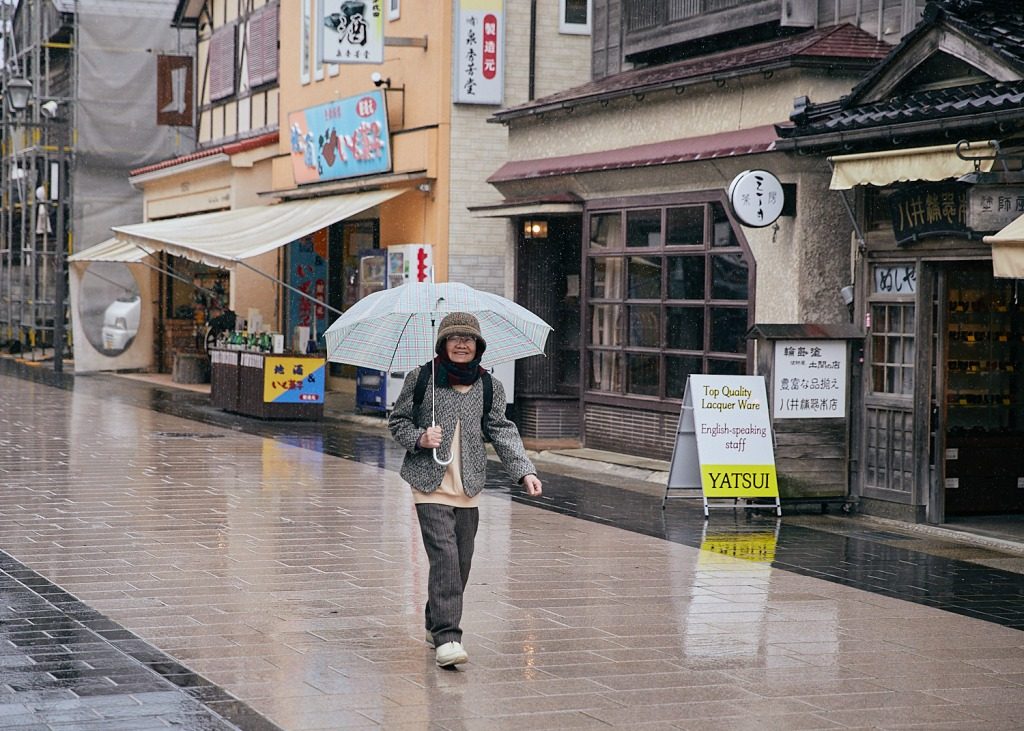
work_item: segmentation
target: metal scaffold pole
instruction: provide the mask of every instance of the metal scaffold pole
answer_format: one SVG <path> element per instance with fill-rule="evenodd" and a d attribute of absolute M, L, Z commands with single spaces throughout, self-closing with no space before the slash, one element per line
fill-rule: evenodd
<path fill-rule="evenodd" d="M 3 42 L 3 66 L 0 72 L 4 94 L 2 109 L 2 157 L 0 191 L 0 344 L 10 352 L 21 351 L 31 359 L 45 359 L 52 348 L 55 370 L 62 371 L 66 337 L 66 256 L 70 239 L 68 175 L 73 155 L 73 115 L 77 59 L 74 51 L 76 14 L 48 14 L 42 0 L 0 1 Z"/>

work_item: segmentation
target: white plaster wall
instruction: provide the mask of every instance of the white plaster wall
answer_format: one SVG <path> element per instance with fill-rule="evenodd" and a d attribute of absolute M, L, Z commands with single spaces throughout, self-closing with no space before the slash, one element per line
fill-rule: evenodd
<path fill-rule="evenodd" d="M 787 121 L 796 97 L 806 95 L 818 101 L 835 99 L 849 91 L 855 81 L 854 77 L 842 78 L 789 70 L 776 72 L 770 81 L 766 81 L 761 74 L 730 80 L 721 88 L 711 83 L 690 87 L 680 95 L 672 91 L 648 93 L 642 101 L 630 96 L 610 101 L 606 107 L 596 103 L 577 106 L 572 113 L 560 112 L 547 113 L 540 119 L 516 119 L 509 128 L 510 155 L 513 160 L 534 159 L 593 152 L 739 130 Z"/>

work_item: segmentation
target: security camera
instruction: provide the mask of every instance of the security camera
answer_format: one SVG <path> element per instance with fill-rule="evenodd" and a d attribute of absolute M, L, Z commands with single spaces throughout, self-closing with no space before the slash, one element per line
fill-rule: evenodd
<path fill-rule="evenodd" d="M 43 116 L 47 118 L 53 118 L 57 115 L 58 109 L 58 102 L 51 100 L 41 104 L 40 111 Z"/>
<path fill-rule="evenodd" d="M 377 72 L 372 72 L 370 78 L 375 87 L 379 87 L 384 86 L 390 87 L 390 78 L 384 78 L 381 73 Z"/>

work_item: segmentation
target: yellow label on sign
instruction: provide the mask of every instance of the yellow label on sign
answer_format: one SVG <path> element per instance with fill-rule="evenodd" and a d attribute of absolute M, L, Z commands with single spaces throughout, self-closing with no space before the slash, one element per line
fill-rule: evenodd
<path fill-rule="evenodd" d="M 774 498 L 779 496 L 775 464 L 759 465 L 738 465 L 734 464 L 712 465 L 701 463 L 702 490 L 708 498 Z"/>

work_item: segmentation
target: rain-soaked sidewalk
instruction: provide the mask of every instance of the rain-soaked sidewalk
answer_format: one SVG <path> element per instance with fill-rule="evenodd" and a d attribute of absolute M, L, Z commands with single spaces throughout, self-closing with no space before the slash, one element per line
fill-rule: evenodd
<path fill-rule="evenodd" d="M 644 729 L 1019 728 L 1024 710 L 1024 583 L 1019 558 L 990 549 L 954 547 L 896 532 L 853 527 L 841 533 L 807 528 L 798 517 L 717 513 L 705 524 L 697 505 L 677 500 L 662 512 L 658 490 L 545 472 L 545 497 L 536 501 L 511 493 L 495 467 L 481 509 L 481 526 L 464 622 L 471 663 L 453 671 L 438 670 L 421 636 L 426 570 L 410 496 L 395 472 L 401 455 L 381 434 L 351 425 L 260 422 L 217 412 L 194 394 L 128 385 L 109 376 L 56 380 L 0 365 L 0 584 L 0 728 L 54 729 L 244 728 L 361 729 L 639 728 Z"/>

